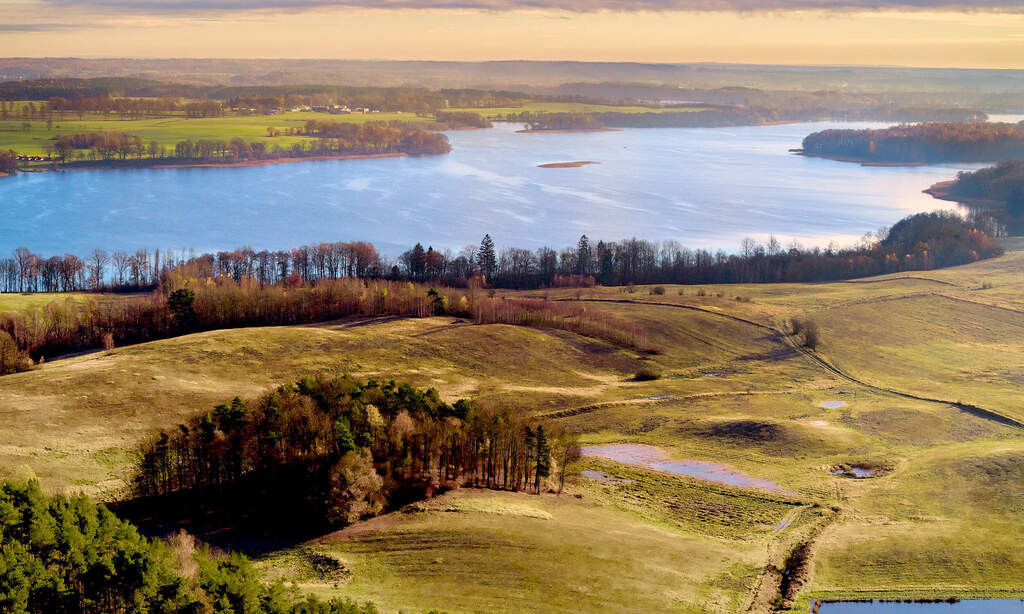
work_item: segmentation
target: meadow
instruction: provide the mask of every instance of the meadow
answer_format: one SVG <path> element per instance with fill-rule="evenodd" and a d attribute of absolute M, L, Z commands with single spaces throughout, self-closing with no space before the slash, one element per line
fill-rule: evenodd
<path fill-rule="evenodd" d="M 80 121 L 75 114 L 69 113 L 62 119 L 57 113 L 50 127 L 45 120 L 26 121 L 21 119 L 0 121 L 0 150 L 13 149 L 22 155 L 44 155 L 56 136 L 83 133 L 120 132 L 140 136 L 146 144 L 155 141 L 173 151 L 175 144 L 183 140 L 229 140 L 238 136 L 248 141 L 263 141 L 269 146 L 278 145 L 284 148 L 297 142 L 309 140 L 308 137 L 284 136 L 285 129 L 301 129 L 309 120 L 354 123 L 363 123 L 371 121 L 397 121 L 413 123 L 426 123 L 433 119 L 409 113 L 376 113 L 339 115 L 324 113 L 295 111 L 271 115 L 225 115 L 220 117 L 190 118 L 180 115 L 134 119 L 121 119 L 116 115 L 103 116 L 96 114 L 87 115 Z M 282 136 L 268 137 L 267 128 L 276 128 L 282 132 Z M 30 129 L 23 129 L 26 123 Z"/>
<path fill-rule="evenodd" d="M 605 311 L 645 327 L 658 354 L 641 353 L 568 332 L 498 324 L 477 325 L 451 317 L 357 319 L 302 326 L 215 330 L 53 361 L 28 372 L 0 377 L 0 477 L 37 476 L 48 491 L 83 491 L 110 501 L 124 494 L 138 442 L 237 395 L 246 398 L 309 373 L 343 374 L 435 387 L 446 400 L 466 398 L 558 422 L 580 435 L 582 445 L 629 443 L 658 446 L 672 459 L 710 461 L 781 486 L 780 492 L 734 487 L 587 456 L 581 465 L 604 479 L 577 478 L 564 493 L 539 495 L 461 488 L 299 544 L 261 552 L 258 564 L 267 581 L 280 579 L 306 593 L 374 600 L 385 612 L 592 611 L 767 612 L 777 607 L 803 611 L 817 598 L 1023 597 L 1019 515 L 1024 477 L 1024 409 L 1018 392 L 1024 367 L 1024 245 L 1010 241 L 1006 256 L 961 267 L 838 283 L 606 287 L 501 293 L 497 296 L 541 297 Z M 787 334 L 791 317 L 817 323 L 822 342 L 812 351 Z M 841 465 L 876 469 L 867 480 L 832 474 Z M 0 304 L 20 310 L 39 296 L 2 295 Z M 641 368 L 661 374 L 656 380 L 636 381 Z M 788 562 L 793 582 L 781 581 Z"/>
<path fill-rule="evenodd" d="M 374 121 L 392 121 L 425 124 L 435 121 L 432 116 L 406 112 L 334 114 L 308 111 L 285 111 L 276 115 L 254 114 L 248 115 L 228 114 L 218 117 L 185 117 L 183 113 L 137 119 L 123 119 L 117 114 L 86 113 L 80 120 L 75 112 L 53 113 L 53 121 L 16 119 L 0 120 L 0 150 L 13 149 L 23 155 L 45 155 L 56 136 L 83 133 L 120 132 L 140 136 L 146 145 L 153 141 L 173 151 L 174 145 L 183 140 L 226 140 L 239 136 L 249 142 L 258 141 L 284 148 L 301 141 L 308 141 L 309 137 L 284 135 L 287 129 L 301 130 L 308 121 L 359 123 Z M 686 112 L 700 109 L 655 109 L 637 106 L 616 106 L 579 103 L 528 102 L 519 107 L 495 108 L 451 108 L 446 111 L 477 113 L 489 119 L 501 119 L 510 114 L 526 112 L 536 113 L 599 112 L 612 111 L 630 113 L 655 112 Z M 268 127 L 281 131 L 281 136 L 268 137 Z"/>

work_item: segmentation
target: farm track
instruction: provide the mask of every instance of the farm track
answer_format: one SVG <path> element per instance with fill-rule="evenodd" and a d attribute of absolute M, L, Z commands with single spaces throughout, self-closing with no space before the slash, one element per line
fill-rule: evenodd
<path fill-rule="evenodd" d="M 937 284 L 955 287 L 961 287 L 957 284 L 952 282 L 921 276 L 904 276 L 886 279 L 872 280 L 841 280 L 830 282 L 820 282 L 825 284 L 830 283 L 855 284 L 871 284 L 896 282 L 904 280 L 911 280 L 931 282 Z"/>
<path fill-rule="evenodd" d="M 971 404 L 925 396 L 877 385 L 864 381 L 832 364 L 815 352 L 801 346 L 792 335 L 783 328 L 775 327 L 730 314 L 695 306 L 625 299 L 579 299 L 578 302 L 597 302 L 644 305 L 677 308 L 709 314 L 725 318 L 755 327 L 778 336 L 794 350 L 804 356 L 807 360 L 838 378 L 859 386 L 878 392 L 908 399 L 950 406 L 971 415 L 1007 426 L 1024 429 L 1024 423 L 995 411 Z M 1021 313 L 1012 309 L 978 303 L 965 299 L 957 299 L 944 294 L 930 293 L 928 294 L 1004 310 L 1015 313 Z M 571 301 L 577 299 L 558 299 Z"/>
<path fill-rule="evenodd" d="M 780 391 L 730 391 L 697 393 L 686 395 L 667 395 L 662 398 L 651 398 L 651 397 L 614 401 L 600 402 L 538 415 L 538 419 L 558 419 L 571 417 L 607 408 L 633 405 L 666 403 L 719 397 L 734 396 L 769 395 L 779 395 L 790 394 L 794 392 L 790 390 Z"/>

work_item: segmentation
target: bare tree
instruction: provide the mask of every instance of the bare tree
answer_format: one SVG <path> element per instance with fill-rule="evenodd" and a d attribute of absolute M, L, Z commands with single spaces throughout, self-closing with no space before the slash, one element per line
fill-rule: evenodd
<path fill-rule="evenodd" d="M 89 277 L 92 288 L 98 290 L 103 286 L 104 275 L 104 271 L 110 260 L 106 251 L 101 249 L 94 249 L 90 254 L 88 261 Z"/>

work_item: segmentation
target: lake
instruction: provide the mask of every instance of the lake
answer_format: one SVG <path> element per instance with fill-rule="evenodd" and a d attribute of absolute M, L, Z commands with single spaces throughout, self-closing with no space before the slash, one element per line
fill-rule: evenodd
<path fill-rule="evenodd" d="M 97 246 L 111 251 L 156 248 L 215 250 L 250 245 L 256 248 L 282 249 L 316 241 L 371 240 L 385 254 L 396 255 L 419 241 L 442 249 L 477 244 L 488 231 L 499 246 L 572 246 L 583 232 L 593 239 L 675 239 L 687 246 L 736 250 L 743 236 L 763 239 L 773 232 L 785 243 L 795 239 L 806 245 L 826 245 L 831 239 L 845 244 L 914 212 L 951 207 L 920 192 L 935 182 L 951 179 L 962 166 L 874 168 L 789 154 L 809 132 L 831 127 L 883 127 L 882 123 L 818 123 L 770 126 L 696 129 L 633 129 L 616 132 L 517 134 L 513 125 L 448 133 L 455 151 L 444 156 L 294 163 L 240 168 L 89 170 L 22 174 L 0 180 L 0 255 L 22 245 L 45 255 L 69 252 L 83 255 Z M 538 164 L 581 160 L 601 162 L 577 168 L 538 168 Z"/>
<path fill-rule="evenodd" d="M 1024 610 L 1024 601 L 1018 600 L 966 600 L 953 603 L 913 603 L 891 602 L 850 602 L 824 603 L 818 611 L 822 614 L 1007 614 L 1021 614 Z"/>

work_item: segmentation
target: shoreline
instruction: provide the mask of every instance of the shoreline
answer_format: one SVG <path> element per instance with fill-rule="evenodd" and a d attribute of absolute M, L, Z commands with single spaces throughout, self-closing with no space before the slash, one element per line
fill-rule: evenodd
<path fill-rule="evenodd" d="M 807 153 L 802 149 L 789 149 L 790 153 L 800 156 L 812 158 L 816 158 L 848 163 L 857 163 L 864 167 L 916 167 L 929 165 L 925 162 L 894 162 L 874 161 L 862 158 Z"/>
<path fill-rule="evenodd" d="M 144 166 L 141 168 L 163 169 L 186 168 L 225 168 L 262 166 L 285 163 L 317 161 L 390 158 L 405 157 L 409 155 L 403 152 L 371 154 L 344 154 L 324 156 L 291 157 L 257 160 L 249 160 L 237 162 L 204 162 L 173 164 L 160 164 Z"/>
<path fill-rule="evenodd" d="M 72 171 L 77 170 L 127 170 L 197 168 L 232 168 L 262 166 L 297 162 L 366 159 L 409 157 L 410 154 L 402 152 L 375 154 L 345 154 L 322 156 L 272 158 L 259 160 L 247 160 L 236 162 L 185 162 L 181 163 L 165 162 L 150 163 L 146 160 L 80 161 L 20 170 L 19 173 L 32 173 Z M 14 175 L 0 172 L 0 178 Z"/>
<path fill-rule="evenodd" d="M 921 191 L 936 199 L 950 202 L 954 202 L 963 206 L 978 208 L 985 208 L 998 207 L 1004 205 L 1002 201 L 991 199 L 972 197 L 960 197 L 953 194 L 951 189 L 956 185 L 956 180 L 949 180 L 936 183 Z"/>
<path fill-rule="evenodd" d="M 584 133 L 607 132 L 617 132 L 622 131 L 622 129 L 616 128 L 581 128 L 577 129 L 522 129 L 514 131 L 517 133 Z"/>

